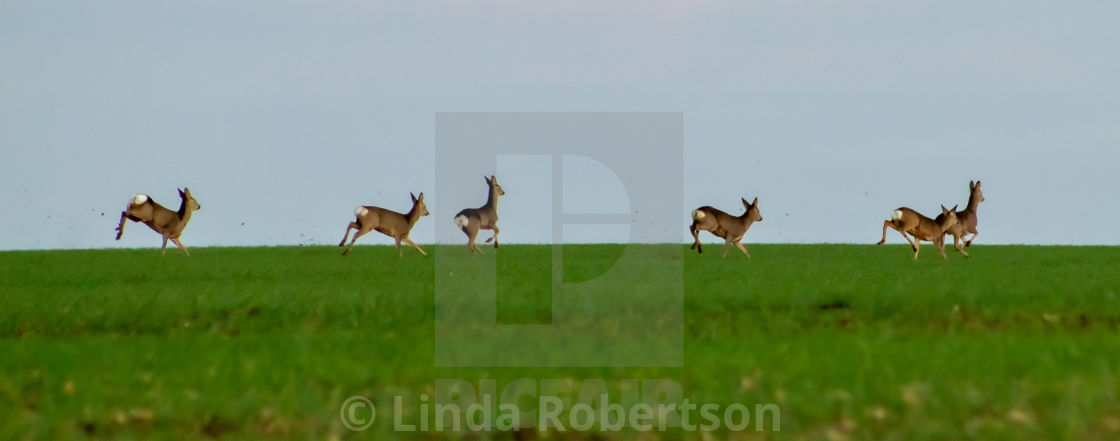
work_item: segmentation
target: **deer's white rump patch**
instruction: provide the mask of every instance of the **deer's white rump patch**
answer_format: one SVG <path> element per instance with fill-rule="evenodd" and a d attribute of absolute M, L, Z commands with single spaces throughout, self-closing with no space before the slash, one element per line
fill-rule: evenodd
<path fill-rule="evenodd" d="M 466 228 L 469 222 L 468 216 L 462 215 L 461 214 L 457 216 L 454 219 L 455 224 L 459 226 L 461 228 Z"/>
<path fill-rule="evenodd" d="M 134 196 L 135 197 L 131 200 L 134 205 L 138 205 L 146 203 L 148 200 L 148 195 L 139 194 Z"/>
<path fill-rule="evenodd" d="M 901 210 L 894 210 L 892 214 L 892 219 L 896 221 L 900 221 L 902 219 L 903 215 L 903 211 Z"/>
<path fill-rule="evenodd" d="M 704 219 L 706 215 L 702 210 L 697 209 L 692 211 L 692 216 L 694 220 L 698 221 Z"/>
<path fill-rule="evenodd" d="M 366 215 L 369 211 L 366 207 L 362 206 L 360 206 L 356 208 L 354 212 L 356 216 L 362 216 Z"/>

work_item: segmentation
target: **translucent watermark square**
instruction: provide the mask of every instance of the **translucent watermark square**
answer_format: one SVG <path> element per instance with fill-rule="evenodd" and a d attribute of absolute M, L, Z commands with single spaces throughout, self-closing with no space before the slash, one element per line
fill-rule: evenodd
<path fill-rule="evenodd" d="M 487 191 L 482 177 L 496 175 L 505 192 L 496 207 L 499 220 L 504 208 L 521 204 L 543 207 L 531 220 L 503 226 L 502 237 L 515 236 L 517 226 L 550 231 L 551 251 L 550 273 L 537 278 L 499 272 L 496 255 L 503 250 L 485 247 L 486 255 L 471 254 L 466 247 L 435 253 L 435 361 L 438 366 L 681 366 L 683 357 L 683 267 L 681 237 L 683 118 L 681 113 L 440 113 L 436 115 L 436 189 L 442 202 L 432 213 L 436 223 L 436 239 L 441 244 L 466 244 L 467 238 L 459 224 L 451 221 L 461 209 L 477 207 Z M 518 324 L 499 321 L 497 311 L 498 285 L 549 292 L 551 319 Z M 594 276 L 564 277 L 565 253 L 578 258 L 579 253 L 565 247 L 566 239 L 579 236 L 582 241 L 596 241 L 596 236 L 618 244 L 613 265 Z M 503 158 L 531 158 L 531 164 L 551 164 L 551 171 L 498 170 Z M 543 191 L 530 191 L 508 184 L 528 175 L 537 180 L 546 175 L 550 185 Z"/>

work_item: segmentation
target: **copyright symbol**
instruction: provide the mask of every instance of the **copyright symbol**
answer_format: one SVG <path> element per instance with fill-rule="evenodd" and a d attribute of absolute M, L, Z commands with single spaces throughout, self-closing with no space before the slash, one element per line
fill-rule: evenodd
<path fill-rule="evenodd" d="M 341 422 L 346 428 L 352 431 L 363 431 L 369 428 L 373 423 L 376 416 L 376 409 L 370 399 L 364 396 L 357 395 L 350 397 L 343 402 L 339 412 Z"/>

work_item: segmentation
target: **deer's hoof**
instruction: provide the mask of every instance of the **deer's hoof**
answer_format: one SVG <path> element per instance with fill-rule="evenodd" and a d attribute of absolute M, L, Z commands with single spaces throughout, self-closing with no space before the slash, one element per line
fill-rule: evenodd
<path fill-rule="evenodd" d="M 881 245 L 885 243 L 885 240 L 882 240 L 878 242 L 877 241 L 876 245 Z"/>

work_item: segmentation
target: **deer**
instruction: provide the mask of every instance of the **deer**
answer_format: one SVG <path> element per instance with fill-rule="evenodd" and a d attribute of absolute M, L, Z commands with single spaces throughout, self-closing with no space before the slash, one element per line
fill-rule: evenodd
<path fill-rule="evenodd" d="M 403 257 L 402 242 L 414 248 L 423 256 L 427 256 L 424 250 L 409 238 L 410 231 L 422 216 L 430 215 L 423 198 L 425 193 L 421 192 L 418 197 L 410 193 L 412 207 L 408 213 L 404 214 L 374 206 L 358 206 L 354 212 L 356 220 L 349 223 L 339 247 L 343 247 L 352 230 L 356 230 L 348 247 L 341 253 L 344 257 L 351 252 L 357 239 L 371 231 L 377 231 L 394 239 L 398 253 L 398 257 Z"/>
<path fill-rule="evenodd" d="M 946 231 L 958 222 L 956 205 L 950 210 L 941 204 L 941 215 L 935 220 L 925 216 L 914 210 L 906 207 L 901 207 L 893 211 L 891 219 L 884 221 L 883 226 L 882 238 L 876 245 L 885 244 L 887 228 L 898 230 L 911 246 L 914 251 L 914 259 L 918 260 L 920 241 L 932 241 L 942 257 L 947 259 L 944 249 L 944 235 Z M 913 241 L 909 237 L 913 235 Z"/>
<path fill-rule="evenodd" d="M 741 216 L 734 216 L 710 206 L 702 206 L 692 211 L 693 224 L 689 227 L 695 241 L 689 249 L 697 249 L 698 253 L 702 253 L 702 245 L 699 239 L 699 234 L 701 230 L 709 232 L 718 237 L 725 239 L 722 258 L 726 259 L 729 245 L 733 244 L 750 260 L 750 255 L 746 248 L 741 244 L 741 240 L 754 222 L 759 222 L 763 220 L 758 208 L 758 199 L 756 196 L 752 202 L 748 202 L 745 198 L 740 198 L 746 210 Z"/>
<path fill-rule="evenodd" d="M 177 189 L 181 200 L 180 208 L 176 211 L 172 211 L 155 202 L 148 194 L 137 194 L 130 200 L 126 210 L 122 212 L 119 223 L 115 230 L 117 231 L 116 240 L 120 240 L 124 232 L 125 221 L 142 222 L 154 231 L 160 234 L 163 238 L 161 255 L 166 255 L 167 242 L 170 240 L 189 257 L 189 250 L 179 240 L 182 232 L 191 218 L 194 211 L 200 210 L 201 207 L 188 188 Z"/>
<path fill-rule="evenodd" d="M 506 194 L 494 176 L 492 175 L 488 178 L 484 176 L 485 181 L 489 188 L 488 196 L 486 204 L 479 208 L 461 210 L 453 219 L 454 223 L 468 236 L 467 248 L 471 253 L 483 254 L 482 250 L 474 243 L 480 229 L 488 229 L 494 232 L 492 237 L 486 239 L 486 243 L 492 242 L 495 249 L 499 247 L 498 239 L 499 229 L 496 224 L 498 219 L 497 210 L 497 201 L 499 196 Z"/>
<path fill-rule="evenodd" d="M 977 226 L 977 210 L 979 203 L 985 200 L 980 187 L 980 181 L 969 181 L 969 198 L 965 209 L 961 211 L 957 212 L 957 223 L 953 225 L 947 230 L 945 234 L 952 235 L 954 239 L 954 248 L 966 257 L 971 257 L 963 248 L 969 247 L 978 235 Z M 963 241 L 963 247 L 961 245 L 962 240 L 967 234 L 972 234 L 971 238 Z M 938 215 L 938 220 L 942 217 Z"/>

